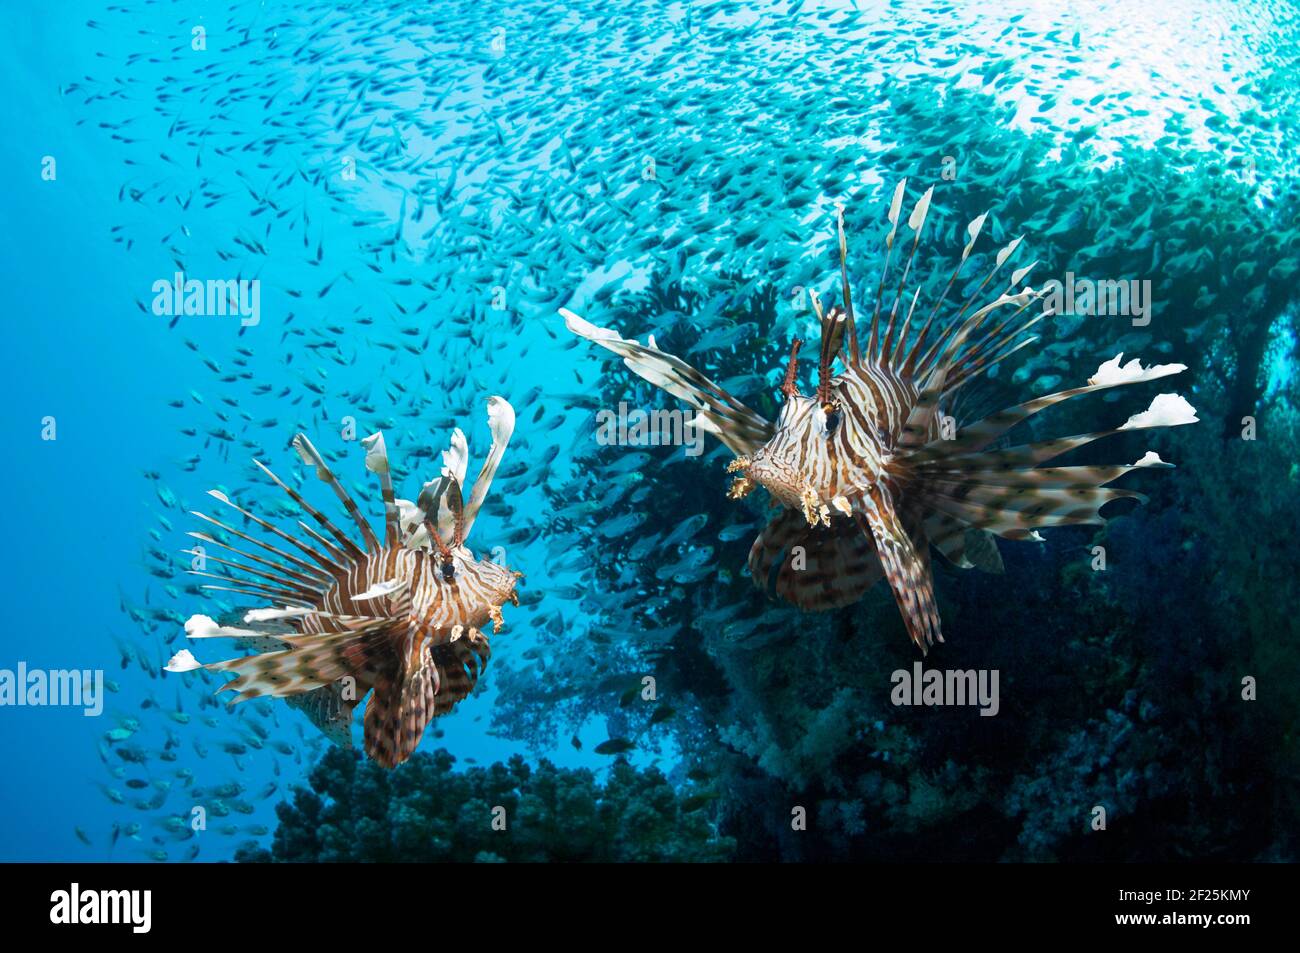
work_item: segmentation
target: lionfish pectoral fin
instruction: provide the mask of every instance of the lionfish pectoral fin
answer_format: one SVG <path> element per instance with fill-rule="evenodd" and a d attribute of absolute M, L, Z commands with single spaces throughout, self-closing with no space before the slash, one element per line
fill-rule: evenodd
<path fill-rule="evenodd" d="M 943 641 L 926 539 L 922 530 L 915 528 L 909 533 L 895 509 L 888 493 L 878 489 L 870 495 L 868 504 L 854 515 L 859 527 L 874 540 L 876 552 L 900 610 L 909 636 L 924 655 L 933 643 Z"/>
<path fill-rule="evenodd" d="M 488 640 L 481 631 L 457 626 L 454 630 L 439 629 L 424 637 L 418 646 L 407 652 L 398 669 L 377 679 L 365 712 L 365 751 L 380 766 L 392 768 L 408 759 L 418 746 L 425 730 L 433 718 L 447 713 L 472 691 L 490 655 Z"/>
<path fill-rule="evenodd" d="M 450 641 L 434 645 L 431 651 L 439 672 L 440 686 L 434 705 L 434 714 L 440 716 L 449 712 L 473 691 L 490 658 L 490 644 L 486 634 L 475 628 L 461 628 L 461 634 Z"/>
<path fill-rule="evenodd" d="M 945 473 L 942 478 L 926 482 L 918 495 L 921 505 L 952 518 L 954 532 L 960 529 L 967 554 L 978 565 L 970 551 L 972 534 L 991 534 L 1014 540 L 1040 539 L 1036 529 L 1070 525 L 1104 524 L 1101 509 L 1112 500 L 1130 498 L 1144 501 L 1145 497 L 1138 492 L 1102 485 L 1133 468 L 1079 466 L 1000 471 L 994 468 L 962 474 Z M 948 542 L 935 541 L 941 552 Z"/>
<path fill-rule="evenodd" d="M 369 682 L 358 678 L 351 684 L 344 679 L 286 699 L 289 706 L 301 710 L 332 744 L 350 750 L 353 746 L 351 726 L 353 712 L 358 702 L 370 688 Z"/>
<path fill-rule="evenodd" d="M 415 658 L 405 660 L 396 673 L 378 680 L 366 708 L 364 723 L 366 754 L 384 768 L 392 768 L 408 759 L 418 745 L 429 722 L 434 716 L 434 700 L 440 688 L 439 674 L 426 642 L 419 647 Z"/>
<path fill-rule="evenodd" d="M 883 571 L 871 539 L 863 535 L 852 521 L 838 520 L 811 528 L 801 513 L 784 508 L 767 525 L 753 543 L 749 558 L 749 567 L 754 584 L 766 592 L 774 589 L 777 596 L 806 611 L 823 611 L 849 605 L 857 601 L 881 578 Z"/>
<path fill-rule="evenodd" d="M 751 547 L 747 562 L 753 584 L 766 592 L 771 588 L 773 571 L 779 564 L 782 555 L 792 543 L 803 535 L 807 528 L 806 521 L 792 510 L 782 508 L 774 515 L 755 539 Z"/>
<path fill-rule="evenodd" d="M 1198 422 L 1193 408 L 1177 394 L 1159 395 L 1146 412 L 1132 417 L 1121 427 L 1013 448 L 1011 453 L 986 450 L 1014 427 L 1046 409 L 1073 398 L 1121 386 L 1148 382 L 1180 373 L 1187 369 L 1182 363 L 1143 367 L 1137 358 L 1121 366 L 1122 354 L 1104 363 L 1086 384 L 1034 398 L 961 427 L 954 439 L 938 439 L 909 450 L 902 462 L 909 468 L 924 467 L 942 469 L 967 468 L 980 452 L 991 453 L 986 459 L 1013 466 L 1035 465 L 1100 438 L 1127 430 L 1179 425 Z"/>
<path fill-rule="evenodd" d="M 238 694 L 229 703 L 233 705 L 252 698 L 266 696 L 281 697 L 303 694 L 346 678 L 357 678 L 376 667 L 391 650 L 388 646 L 392 621 L 383 619 L 342 632 L 281 638 L 290 648 L 202 665 L 185 649 L 174 658 L 167 668 L 175 672 L 201 668 L 214 671 L 235 673 L 236 677 L 220 687 L 217 692 L 234 691 Z"/>
<path fill-rule="evenodd" d="M 623 338 L 613 330 L 597 327 L 571 311 L 559 309 L 568 330 L 619 355 L 630 370 L 649 382 L 691 405 L 698 414 L 697 423 L 703 429 L 714 434 L 738 456 L 751 455 L 771 439 L 773 425 L 686 362 L 655 347 L 642 345 L 636 341 Z"/>
<path fill-rule="evenodd" d="M 1110 387 L 1166 376 L 1182 369 L 1182 364 L 1143 368 L 1135 362 L 1121 369 L 1117 359 L 1103 366 L 1088 385 L 1038 398 L 991 416 L 971 426 L 952 441 L 936 440 L 901 462 L 915 485 L 914 499 L 929 514 L 941 514 L 945 528 L 930 537 L 944 553 L 955 546 L 955 534 L 973 529 L 1016 540 L 1040 540 L 1037 529 L 1069 525 L 1100 525 L 1106 522 L 1100 511 L 1113 499 L 1145 499 L 1139 492 L 1106 486 L 1133 469 L 1169 466 L 1151 452 L 1132 465 L 1082 465 L 1045 467 L 1040 465 L 1107 436 L 1129 431 L 1197 423 L 1194 409 L 1178 394 L 1158 394 L 1147 411 L 1132 416 L 1125 424 L 1111 429 L 992 450 L 984 449 L 1014 425 L 1039 411 L 1074 396 Z"/>

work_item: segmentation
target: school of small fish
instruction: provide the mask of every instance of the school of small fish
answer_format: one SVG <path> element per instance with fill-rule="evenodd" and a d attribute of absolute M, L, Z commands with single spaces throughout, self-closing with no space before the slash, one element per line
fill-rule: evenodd
<path fill-rule="evenodd" d="M 642 670 L 633 648 L 665 646 L 680 628 L 646 626 L 665 594 L 629 607 L 622 593 L 589 586 L 587 541 L 626 542 L 631 560 L 654 559 L 654 577 L 673 593 L 721 572 L 716 550 L 760 529 L 743 521 L 717 527 L 702 513 L 656 514 L 646 452 L 605 453 L 582 493 L 557 502 L 542 489 L 572 479 L 575 448 L 591 446 L 597 362 L 539 367 L 580 342 L 565 334 L 557 309 L 595 315 L 658 269 L 671 282 L 691 281 L 707 302 L 692 314 L 693 352 L 732 352 L 758 338 L 727 315 L 754 294 L 820 286 L 836 244 L 822 226 L 840 203 L 855 211 L 885 194 L 878 159 L 893 150 L 887 83 L 980 88 L 1013 103 L 1007 119 L 1081 140 L 1121 142 L 1149 131 L 1189 145 L 1238 120 L 1250 103 L 1233 94 L 1211 102 L 1194 83 L 1218 65 L 1183 62 L 1158 105 L 1089 80 L 1106 29 L 1052 22 L 1050 12 L 995 21 L 975 5 L 927 2 L 906 11 L 849 2 L 549 4 L 368 2 L 230 3 L 219 14 L 201 2 L 108 4 L 83 27 L 104 42 L 96 69 L 58 86 L 74 115 L 103 136 L 103 168 L 121 176 L 110 242 L 157 273 L 262 281 L 261 323 L 153 313 L 146 287 L 133 303 L 136 320 L 168 325 L 194 381 L 168 402 L 184 453 L 151 460 L 144 471 L 154 518 L 141 556 L 149 585 L 120 595 L 126 632 L 113 632 L 122 674 L 107 685 L 120 702 L 97 747 L 106 778 L 93 782 L 120 817 L 104 832 L 77 825 L 75 836 L 103 856 L 126 846 L 148 860 L 194 860 L 202 853 L 191 815 L 200 807 L 226 841 L 266 836 L 273 802 L 319 753 L 327 737 L 265 696 L 222 712 L 205 675 L 163 676 L 184 636 L 229 635 L 262 652 L 227 664 L 245 689 L 258 657 L 300 651 L 292 640 L 327 630 L 320 587 L 257 593 L 276 602 L 254 630 L 238 600 L 195 582 L 193 542 L 177 559 L 177 539 L 202 493 L 274 522 L 305 512 L 295 497 L 313 472 L 336 473 L 343 497 L 367 499 L 346 432 L 375 433 L 410 471 L 436 468 L 434 436 L 472 419 L 483 394 L 505 394 L 521 425 L 482 509 L 483 534 L 529 574 L 518 629 L 566 639 L 575 649 L 556 654 L 520 633 L 493 669 L 502 697 L 533 699 L 577 681 L 625 698 Z M 720 466 L 729 452 L 748 458 L 740 472 L 785 500 L 791 532 L 838 532 L 839 493 L 788 491 L 754 458 L 783 429 L 738 415 L 742 443 L 668 466 Z M 400 522 L 422 510 L 446 543 L 457 538 L 449 508 L 420 506 L 385 511 L 384 551 L 452 555 L 454 576 L 470 565 L 492 565 Z M 902 547 L 887 572 L 907 574 L 905 614 L 918 645 L 938 637 L 911 535 L 880 525 L 880 537 Z M 698 621 L 738 644 L 790 627 L 790 609 L 703 609 Z M 394 572 L 342 590 L 332 567 L 293 570 L 356 603 L 372 586 L 417 581 Z M 991 185 L 1006 194 L 1046 174 L 1015 155 L 999 156 Z M 365 737 L 380 762 L 400 762 L 420 738 L 390 726 Z M 829 402 L 788 392 L 787 406 L 811 422 L 825 404 L 852 407 L 844 375 L 827 379 Z M 284 460 L 292 433 L 313 459 L 272 486 L 255 460 Z M 1291 131 L 1259 124 L 1224 151 L 1268 155 Z M 745 396 L 780 382 L 758 367 L 716 385 Z M 371 552 L 365 548 L 304 529 L 323 558 Z M 1138 232 L 1133 250 L 1154 258 L 1195 254 Z M 327 669 L 298 698 L 333 699 L 343 674 Z M 1225 7 L 1195 29 L 1258 30 Z M 340 741 L 336 710 L 298 705 Z M 955 230 L 942 189 L 934 192 L 928 215 Z M 403 614 L 396 589 L 374 594 L 386 617 Z M 1102 367 L 1105 381 L 1154 374 L 1130 365 Z M 601 755 L 628 750 L 613 721 Z M 972 562 L 989 555 L 972 533 L 960 534 Z M 1079 220 L 1026 225 L 1045 239 Z M 1259 77 L 1264 95 L 1287 96 L 1284 85 Z M 663 318 L 680 318 L 680 301 L 663 300 Z M 984 226 L 997 237 L 1005 232 L 995 214 Z M 385 669 L 390 680 L 421 669 Z"/>

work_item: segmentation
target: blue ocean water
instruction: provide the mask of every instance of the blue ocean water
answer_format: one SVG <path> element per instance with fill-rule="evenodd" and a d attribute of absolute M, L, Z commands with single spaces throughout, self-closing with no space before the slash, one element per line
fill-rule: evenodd
<path fill-rule="evenodd" d="M 6 469 L 6 488 L 30 503 L 17 510 L 15 532 L 39 547 L 13 559 L 15 583 L 38 593 L 13 620 L 6 667 L 101 669 L 122 688 L 106 696 L 103 715 L 91 718 L 72 708 L 5 708 L 2 858 L 149 860 L 158 819 L 139 811 L 140 841 L 124 837 L 110 850 L 109 831 L 134 823 L 102 790 L 130 791 L 108 776 L 95 748 L 120 720 L 139 716 L 143 698 L 191 711 L 200 692 L 121 663 L 119 644 L 142 646 L 155 673 L 170 653 L 142 639 L 127 610 L 205 611 L 198 599 L 166 597 L 146 571 L 144 555 L 149 546 L 175 553 L 191 544 L 181 533 L 201 527 L 180 507 L 161 504 L 161 487 L 194 509 L 206 489 L 234 482 L 230 462 L 251 457 L 247 451 L 225 453 L 214 441 L 200 455 L 213 462 L 186 473 L 181 464 L 194 450 L 180 433 L 190 410 L 175 411 L 167 402 L 196 392 L 215 402 L 204 357 L 226 364 L 240 345 L 249 346 L 254 379 L 276 385 L 260 407 L 245 384 L 226 393 L 252 416 L 276 421 L 265 462 L 280 471 L 290 464 L 288 441 L 300 411 L 275 402 L 280 367 L 292 347 L 281 342 L 286 299 L 262 307 L 280 309 L 278 319 L 261 324 L 266 347 L 238 334 L 238 318 L 201 320 L 189 327 L 168 328 L 167 319 L 141 314 L 134 301 L 152 302 L 154 282 L 174 274 L 163 256 L 112 255 L 107 237 L 123 210 L 116 199 L 125 167 L 104 158 L 101 133 L 60 95 L 60 86 L 96 68 L 104 40 L 82 24 L 103 12 L 103 4 L 65 3 L 46 10 L 4 8 L 16 94 L 5 107 L 16 130 L 4 146 L 6 168 L 21 180 L 35 152 L 56 156 L 58 172 L 50 190 L 18 188 L 6 201 L 5 276 L 15 290 L 14 314 L 43 315 L 16 344 L 5 387 L 14 452 Z M 534 341 L 538 352 L 549 343 L 553 353 L 446 368 L 433 356 L 426 371 L 463 379 L 472 415 L 437 414 L 466 430 L 475 469 L 490 444 L 483 401 L 494 392 L 517 398 L 540 386 L 574 389 L 557 344 L 536 325 L 493 333 L 497 345 Z M 525 749 L 487 732 L 492 693 L 485 689 L 465 703 L 455 719 L 444 719 L 442 745 L 486 764 Z M 330 368 L 329 388 L 364 388 L 384 375 L 388 354 L 359 341 L 348 366 Z M 268 759 L 252 756 L 237 770 L 229 759 L 216 773 L 257 791 L 275 779 Z M 452 427 L 414 422 L 410 438 L 438 454 L 447 446 Z M 600 760 L 565 743 L 549 755 L 556 764 L 595 764 Z M 195 202 L 191 232 L 212 212 L 236 230 L 247 211 L 202 210 Z M 173 725 L 184 741 L 168 773 L 189 764 L 202 773 L 184 726 Z M 273 799 L 240 820 L 240 827 L 274 824 Z M 204 846 L 203 859 L 225 859 L 240 837 Z M 529 560 L 529 584 L 544 586 L 548 576 L 544 559 Z M 348 227 L 322 215 L 322 232 L 313 231 L 313 245 Z M 485 518 L 480 533 L 489 549 L 505 521 Z M 283 714 L 281 731 L 296 742 L 295 722 L 315 733 L 303 717 Z M 161 510 L 174 528 L 156 541 L 147 535 Z M 301 778 L 303 765 L 285 758 L 281 787 Z M 274 284 L 291 284 L 304 268 L 286 262 Z M 88 853 L 73 833 L 77 827 L 95 834 L 96 847 Z M 46 416 L 57 420 L 57 440 L 39 439 Z M 416 390 L 430 387 L 423 376 L 394 381 Z M 526 647 L 527 624 L 516 615 L 515 628 Z M 393 412 L 382 393 L 376 401 L 384 418 Z M 145 9 L 132 14 L 131 24 L 148 22 Z M 400 340 L 391 327 L 372 334 Z M 444 299 L 432 314 L 458 307 Z M 420 371 L 422 360 L 415 359 L 405 373 Z M 312 364 L 311 352 L 302 352 L 299 364 Z M 593 725 L 591 745 L 605 736 Z"/>
<path fill-rule="evenodd" d="M 1277 119 L 1277 88 L 1293 91 L 1296 13 L 1289 4 L 1090 4 L 1084 12 L 1049 3 L 533 4 L 7 3 L 0 9 L 0 42 L 6 64 L 3 256 L 8 295 L 4 574 L 10 594 L 0 668 L 101 670 L 115 685 L 97 718 L 72 707 L 6 707 L 0 711 L 0 859 L 228 860 L 248 840 L 267 842 L 276 805 L 324 744 L 304 718 L 265 701 L 232 713 L 204 702 L 215 684 L 160 671 L 182 642 L 181 623 L 218 606 L 182 574 L 205 491 L 270 502 L 275 490 L 251 473 L 254 455 L 279 473 L 300 471 L 288 441 L 301 428 L 333 459 L 371 518 L 379 517 L 358 444 L 342 437 L 349 417 L 363 435 L 382 428 L 409 498 L 432 476 L 454 426 L 465 429 L 473 474 L 489 444 L 484 399 L 499 393 L 520 417 L 507 468 L 475 533 L 478 547 L 499 546 L 535 596 L 508 617 L 480 689 L 437 726 L 422 748 L 445 747 L 465 763 L 497 762 L 516 754 L 605 771 L 611 760 L 592 750 L 617 730 L 617 710 L 543 738 L 494 722 L 502 669 L 544 685 L 556 669 L 531 671 L 524 657 L 549 623 L 578 641 L 603 624 L 586 548 L 572 552 L 545 532 L 557 504 L 544 490 L 581 476 L 592 444 L 592 407 L 569 398 L 591 393 L 606 363 L 578 347 L 555 312 L 562 305 L 597 319 L 616 293 L 637 293 L 659 266 L 708 290 L 730 269 L 763 277 L 782 297 L 831 277 L 833 208 L 848 199 L 863 222 L 876 223 L 901 152 L 920 186 L 944 182 L 945 153 L 907 154 L 901 90 L 924 90 L 939 122 L 946 102 L 975 91 L 997 107 L 1006 130 L 1046 144 L 1056 174 L 993 156 L 979 158 L 1004 170 L 980 187 L 1013 192 L 1014 178 L 1057 174 L 1077 162 L 1081 177 L 1128 161 L 1126 149 L 1160 149 L 1167 136 L 1186 156 L 1234 148 L 1250 160 L 1238 173 L 1258 180 L 1261 207 L 1291 189 L 1296 114 Z M 155 314 L 155 282 L 187 277 L 260 280 L 260 314 L 244 328 L 237 317 Z M 175 836 L 196 789 L 235 786 L 224 800 L 248 803 L 198 837 Z M 1268 393 L 1287 392 L 1291 345 L 1275 347 Z M 630 754 L 634 765 L 676 766 L 676 741 Z M 690 513 L 652 513 L 649 528 L 668 531 Z M 806 316 L 780 311 L 783 332 L 806 328 Z M 952 154 L 974 163 L 973 142 L 952 141 Z M 1248 81 L 1285 68 L 1275 87 Z"/>

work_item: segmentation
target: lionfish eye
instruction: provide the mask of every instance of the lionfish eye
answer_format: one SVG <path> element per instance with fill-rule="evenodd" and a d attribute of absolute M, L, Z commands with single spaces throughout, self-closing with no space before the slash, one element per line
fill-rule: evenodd
<path fill-rule="evenodd" d="M 841 419 L 841 412 L 839 406 L 833 403 L 824 404 L 822 408 L 826 421 L 826 435 L 829 436 L 834 433 Z"/>
<path fill-rule="evenodd" d="M 455 568 L 454 564 L 451 560 L 447 560 L 441 563 L 441 573 L 444 581 L 450 582 L 454 580 L 455 572 Z"/>

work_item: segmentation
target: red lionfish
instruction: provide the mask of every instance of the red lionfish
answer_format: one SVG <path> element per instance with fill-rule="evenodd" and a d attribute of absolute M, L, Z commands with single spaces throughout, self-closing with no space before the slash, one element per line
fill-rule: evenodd
<path fill-rule="evenodd" d="M 208 494 L 302 554 L 296 555 L 202 513 L 193 514 L 263 551 L 263 555 L 238 549 L 206 533 L 189 533 L 203 543 L 233 552 L 249 563 L 210 556 L 195 548 L 186 551 L 245 574 L 241 577 L 193 570 L 194 574 L 236 583 L 235 587 L 208 585 L 203 587 L 276 600 L 275 606 L 250 610 L 222 625 L 205 615 L 193 615 L 184 626 L 190 639 L 225 637 L 260 654 L 201 665 L 187 649 L 175 654 L 166 668 L 177 673 L 200 668 L 237 674 L 217 691 L 238 691 L 231 704 L 261 696 L 288 697 L 334 742 L 350 748 L 352 710 L 373 688 L 364 716 L 365 753 L 389 769 L 409 758 L 432 718 L 447 713 L 472 691 L 491 651 L 482 628 L 491 620 L 494 634 L 503 626 L 501 608 L 507 600 L 518 606 L 516 583 L 522 574 L 474 557 L 465 543 L 513 432 L 515 415 L 509 402 L 494 396 L 487 401 L 492 445 L 467 501 L 462 496 L 468 458 L 465 436 L 456 428 L 439 478 L 424 485 L 416 502 L 396 499 L 382 432 L 364 439 L 365 467 L 379 478 L 385 512 L 383 540 L 379 539 L 307 436 L 298 433 L 292 443 L 302 460 L 335 493 L 360 530 L 361 546 L 258 460 L 255 464 L 323 529 L 326 536 L 299 520 L 302 536 L 291 535 L 213 490 Z"/>
<path fill-rule="evenodd" d="M 889 209 L 884 262 L 865 348 L 857 338 L 841 209 L 838 230 L 843 305 L 825 310 L 811 292 L 821 334 L 816 393 L 805 397 L 797 385 L 800 338 L 793 341 L 781 390 L 785 400 L 775 426 L 684 361 L 658 349 L 652 336 L 646 346 L 560 309 L 569 330 L 621 356 L 631 371 L 694 407 L 699 426 L 717 436 L 736 456 L 727 470 L 738 474 L 728 495 L 740 499 L 761 483 L 779 509 L 753 543 L 747 562 L 755 584 L 765 589 L 777 565 L 776 594 L 806 611 L 852 605 L 883 576 L 889 582 L 912 641 L 923 651 L 942 638 L 930 562 L 930 546 L 958 567 L 1000 572 L 1003 564 L 989 533 L 1006 539 L 1042 541 L 1037 528 L 1106 522 L 1099 510 L 1112 499 L 1145 497 L 1105 485 L 1137 467 L 1170 467 L 1151 452 L 1133 465 L 1039 467 L 1057 456 L 1116 432 L 1197 422 L 1194 409 L 1179 394 L 1158 394 L 1149 408 L 1117 428 L 1001 449 L 989 448 L 1016 425 L 1053 404 L 1115 386 L 1153 380 L 1186 370 L 1180 363 L 1143 368 L 1136 358 L 1121 366 L 1122 354 L 1102 365 L 1086 385 L 1039 397 L 983 418 L 954 434 L 944 426 L 940 408 L 962 385 L 1036 339 L 1024 334 L 1052 310 L 1026 313 L 1043 294 L 1021 284 L 1037 262 L 1014 271 L 1002 292 L 982 308 L 975 303 L 1019 246 L 1020 237 L 997 251 L 992 269 L 941 334 L 934 322 L 971 254 L 988 212 L 969 223 L 967 244 L 942 293 L 922 323 L 916 313 L 920 287 L 911 295 L 900 324 L 899 313 L 934 189 L 925 192 L 906 221 L 913 238 L 882 336 L 881 313 L 907 180 L 897 186 Z M 803 563 L 781 558 L 802 546 Z M 844 372 L 832 374 L 837 358 Z"/>

